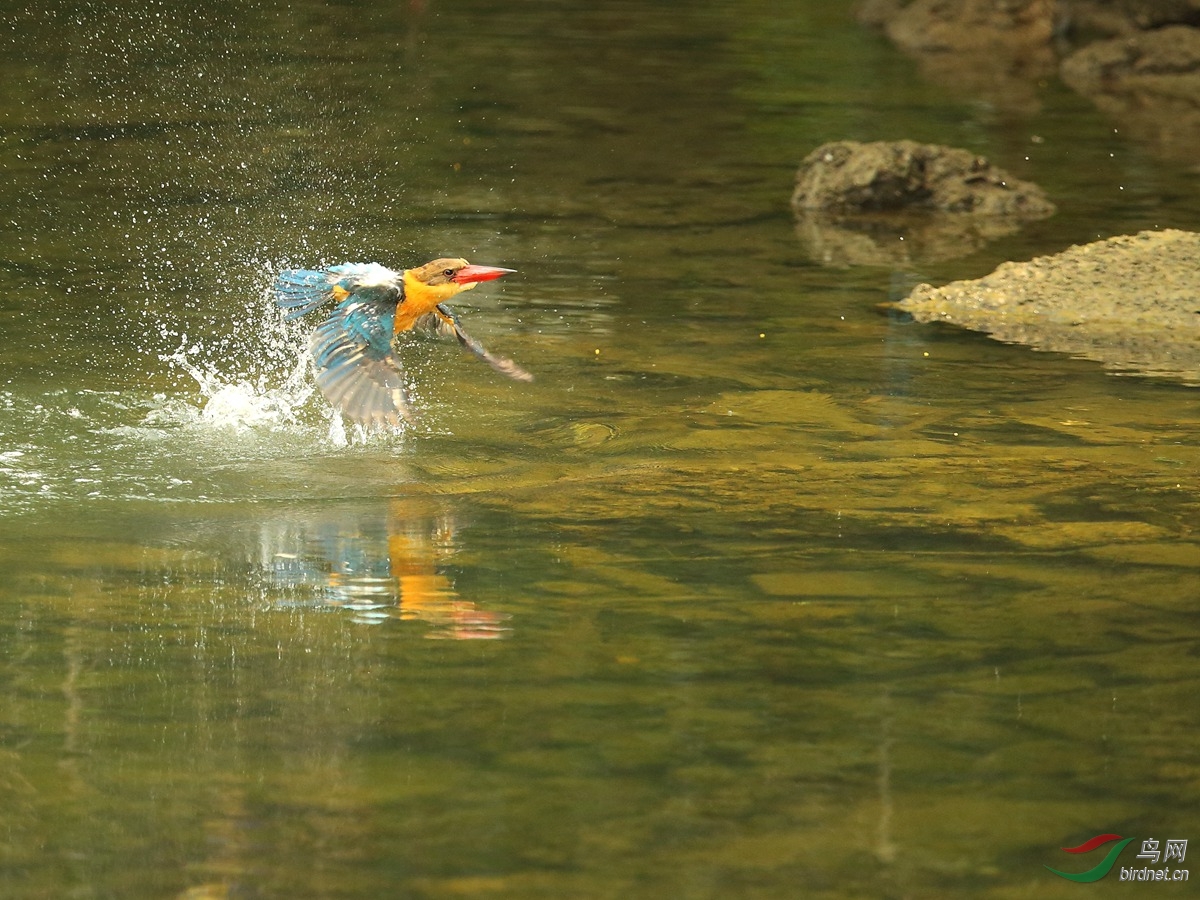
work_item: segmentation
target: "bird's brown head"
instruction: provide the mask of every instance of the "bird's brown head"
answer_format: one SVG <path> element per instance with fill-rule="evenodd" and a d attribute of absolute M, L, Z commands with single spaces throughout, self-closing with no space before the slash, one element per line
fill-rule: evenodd
<path fill-rule="evenodd" d="M 452 284 L 457 285 L 462 289 L 473 287 L 476 283 L 493 280 L 516 271 L 511 269 L 470 264 L 463 258 L 441 258 L 409 271 L 416 280 L 430 287 Z"/>
<path fill-rule="evenodd" d="M 470 264 L 463 258 L 441 258 L 404 272 L 404 301 L 402 305 L 403 318 L 406 322 L 434 309 L 438 304 L 449 299 L 462 291 L 472 289 L 479 283 L 492 280 L 515 271 L 511 269 Z M 397 328 L 401 329 L 401 319 L 397 318 Z"/>

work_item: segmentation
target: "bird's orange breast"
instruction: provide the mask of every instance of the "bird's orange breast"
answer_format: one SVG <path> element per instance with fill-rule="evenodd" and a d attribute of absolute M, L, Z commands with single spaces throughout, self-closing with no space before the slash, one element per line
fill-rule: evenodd
<path fill-rule="evenodd" d="M 400 333 L 413 329 L 417 319 L 429 312 L 437 305 L 436 301 L 432 304 L 423 307 L 419 304 L 413 302 L 407 297 L 400 303 L 395 316 L 393 333 Z"/>
<path fill-rule="evenodd" d="M 474 288 L 474 284 L 458 284 L 451 282 L 434 285 L 430 285 L 418 279 L 411 270 L 406 270 L 403 278 L 404 296 L 397 309 L 394 322 L 394 334 L 410 330 L 418 319 L 435 310 L 438 304 L 449 299 L 462 291 Z"/>

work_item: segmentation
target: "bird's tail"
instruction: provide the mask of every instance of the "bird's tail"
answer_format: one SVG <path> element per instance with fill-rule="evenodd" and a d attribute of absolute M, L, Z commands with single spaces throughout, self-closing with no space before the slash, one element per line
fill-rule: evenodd
<path fill-rule="evenodd" d="M 334 297 L 333 286 L 329 273 L 323 271 L 299 269 L 283 270 L 277 278 L 274 285 L 275 302 L 278 307 L 288 311 L 287 320 L 296 319 L 331 301 Z"/>

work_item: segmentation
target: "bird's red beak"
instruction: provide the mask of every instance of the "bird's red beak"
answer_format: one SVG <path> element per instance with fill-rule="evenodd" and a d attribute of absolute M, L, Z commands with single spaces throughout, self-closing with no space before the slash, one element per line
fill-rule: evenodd
<path fill-rule="evenodd" d="M 468 265 L 459 269 L 451 279 L 454 283 L 466 284 L 493 280 L 505 275 L 513 273 L 517 270 L 479 265 Z"/>

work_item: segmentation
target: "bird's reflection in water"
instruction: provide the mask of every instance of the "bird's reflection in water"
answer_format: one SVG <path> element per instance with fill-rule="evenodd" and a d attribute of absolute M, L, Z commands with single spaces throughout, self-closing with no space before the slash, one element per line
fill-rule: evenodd
<path fill-rule="evenodd" d="M 495 639 L 507 636 L 506 615 L 479 607 L 458 595 L 445 570 L 458 548 L 456 519 L 451 511 L 437 501 L 424 498 L 398 498 L 387 501 L 386 506 L 342 506 L 311 512 L 308 516 L 264 524 L 261 543 L 263 568 L 267 572 L 275 605 L 329 606 L 347 609 L 359 623 L 373 624 L 396 620 L 418 621 L 430 626 L 425 637 L 452 639 Z"/>

